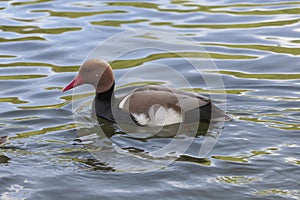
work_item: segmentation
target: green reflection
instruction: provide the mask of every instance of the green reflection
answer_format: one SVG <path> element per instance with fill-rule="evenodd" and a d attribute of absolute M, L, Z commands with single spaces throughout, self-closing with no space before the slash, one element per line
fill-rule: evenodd
<path fill-rule="evenodd" d="M 54 90 L 61 90 L 63 88 L 61 87 L 48 87 L 43 89 L 47 90 L 51 90 L 49 91 Z"/>
<path fill-rule="evenodd" d="M 143 2 L 128 2 L 122 1 L 124 2 L 108 2 L 107 5 L 112 6 L 127 6 L 139 8 L 150 8 L 150 9 L 152 8 L 157 9 L 158 7 L 158 5 L 153 3 Z"/>
<path fill-rule="evenodd" d="M 300 97 L 288 97 L 276 96 L 271 97 L 275 100 L 286 101 L 299 101 L 300 99 Z"/>
<path fill-rule="evenodd" d="M 68 130 L 76 128 L 75 124 L 63 124 L 65 125 L 61 125 L 53 127 L 47 127 L 40 129 L 42 130 L 30 131 L 18 134 L 16 136 L 12 137 L 10 137 L 11 140 L 15 139 L 26 138 L 38 135 L 44 134 L 50 132 L 66 130 Z"/>
<path fill-rule="evenodd" d="M 74 94 L 60 97 L 60 98 L 65 100 L 69 102 L 73 101 L 78 100 L 92 96 L 96 95 L 93 93 L 95 92 L 89 92 L 91 93 L 78 94 Z"/>
<path fill-rule="evenodd" d="M 290 42 L 295 43 L 300 43 L 300 40 L 293 40 Z"/>
<path fill-rule="evenodd" d="M 147 57 L 135 59 L 127 60 L 117 60 L 112 62 L 111 65 L 114 69 L 119 69 L 135 67 L 143 64 L 147 62 L 161 59 L 172 58 L 200 58 L 227 59 L 253 59 L 258 57 L 244 55 L 228 54 L 224 54 L 196 52 L 168 52 L 166 53 L 160 53 L 148 55 Z"/>
<path fill-rule="evenodd" d="M 287 157 L 289 158 L 285 158 L 285 161 L 291 164 L 300 166 L 300 160 L 292 157 Z"/>
<path fill-rule="evenodd" d="M 31 12 L 46 12 L 50 14 L 50 16 L 60 17 L 77 18 L 91 16 L 97 15 L 108 14 L 127 13 L 127 11 L 121 10 L 108 10 L 93 12 L 80 12 L 64 11 L 66 12 L 61 11 L 43 10 L 34 10 Z"/>
<path fill-rule="evenodd" d="M 239 78 L 256 79 L 262 79 L 279 80 L 285 80 L 300 79 L 300 74 L 265 74 L 254 74 L 246 73 L 235 71 L 226 71 L 222 70 L 218 72 L 226 75 L 230 75 Z"/>
<path fill-rule="evenodd" d="M 57 108 L 61 108 L 67 104 L 69 102 L 65 102 L 61 103 L 48 105 L 32 106 L 18 106 L 18 108 L 23 109 L 48 109 Z"/>
<path fill-rule="evenodd" d="M 12 62 L 10 63 L 0 63 L 0 67 L 19 67 L 28 66 L 45 67 L 49 67 L 55 72 L 77 72 L 79 70 L 79 66 L 61 66 L 48 63 L 44 63 L 30 62 Z"/>
<path fill-rule="evenodd" d="M 170 22 L 154 22 L 150 24 L 152 25 L 161 26 L 168 25 L 177 28 L 202 28 L 221 29 L 231 29 L 235 28 L 239 29 L 256 28 L 260 27 L 277 26 L 282 26 L 294 24 L 298 23 L 300 20 L 300 19 L 294 19 L 292 20 L 272 21 L 265 22 L 249 23 L 240 23 L 234 24 L 230 23 L 220 24 L 174 24 Z"/>
<path fill-rule="evenodd" d="M 93 159 L 84 159 L 72 156 L 74 155 L 75 152 L 76 154 L 76 155 L 80 153 L 88 152 L 88 150 L 73 151 L 72 152 L 70 148 L 70 152 L 66 152 L 66 154 L 70 154 L 69 156 L 65 156 L 65 155 L 56 157 L 59 159 L 55 161 L 58 161 L 63 163 L 68 162 L 74 163 L 79 163 L 84 165 L 84 170 L 87 170 L 87 166 L 90 170 L 96 171 L 98 170 L 105 171 L 116 171 L 111 167 L 109 166 L 105 163 L 100 162 L 99 160 Z"/>
<path fill-rule="evenodd" d="M 283 196 L 289 198 L 298 199 L 299 196 L 300 198 L 300 190 L 290 190 L 274 189 L 269 189 L 265 190 L 260 190 L 252 193 L 255 195 L 262 196 L 267 196 L 274 195 Z"/>
<path fill-rule="evenodd" d="M 159 40 L 159 38 L 154 36 L 150 33 L 146 33 L 139 35 L 135 36 L 135 37 L 140 38 L 142 38 L 154 40 Z"/>
<path fill-rule="evenodd" d="M 208 53 L 211 58 L 216 59 L 254 59 L 259 57 L 256 56 L 243 55 L 233 54 L 228 54 L 212 53 Z"/>
<path fill-rule="evenodd" d="M 252 4 L 248 3 L 238 4 L 229 4 L 222 6 L 224 5 L 220 6 L 210 6 L 213 8 L 218 8 L 235 7 L 260 7 L 260 8 L 264 6 L 269 6 L 286 5 L 292 5 L 296 4 L 294 5 L 300 4 L 300 2 L 296 1 L 291 1 L 289 2 L 278 2 L 266 3 Z"/>
<path fill-rule="evenodd" d="M 171 3 L 176 4 L 180 4 L 186 8 L 183 9 L 176 9 L 162 8 L 157 4 L 153 3 L 139 2 L 110 2 L 106 5 L 113 6 L 118 6 L 131 7 L 149 9 L 154 9 L 160 12 L 166 12 L 183 13 L 198 12 L 219 13 L 223 13 L 239 15 L 275 15 L 298 14 L 300 11 L 298 7 L 296 6 L 300 4 L 299 2 L 291 2 L 267 3 L 251 4 L 247 3 L 239 4 L 229 4 L 217 6 L 204 5 L 200 5 L 200 3 L 194 4 L 196 3 L 190 3 L 184 0 L 172 0 Z M 257 9 L 255 10 L 251 7 L 256 7 L 261 8 L 267 6 L 275 6 L 277 5 L 296 5 L 292 8 L 283 9 L 273 10 L 275 9 L 269 10 L 266 9 L 262 10 Z M 251 8 L 250 11 L 237 11 L 223 10 L 229 8 L 240 8 L 238 7 L 247 8 L 247 7 Z M 191 9 L 186 9 L 189 7 Z"/>
<path fill-rule="evenodd" d="M 10 55 L 0 55 L 0 58 L 14 58 L 18 56 Z"/>
<path fill-rule="evenodd" d="M 212 158 L 224 161 L 234 162 L 239 163 L 249 163 L 251 158 L 263 155 L 267 155 L 272 154 L 276 151 L 278 151 L 281 149 L 274 147 L 270 147 L 263 150 L 253 150 L 248 154 L 243 154 L 231 156 L 212 156 Z"/>
<path fill-rule="evenodd" d="M 284 130 L 293 130 L 298 131 L 300 130 L 300 126 L 299 123 L 291 124 L 293 123 L 281 123 L 284 124 L 279 126 L 277 125 L 270 125 L 271 128 L 274 128 Z"/>
<path fill-rule="evenodd" d="M 36 26 L 14 26 L 2 25 L 0 28 L 0 30 L 8 32 L 14 32 L 22 34 L 38 33 L 47 34 L 59 34 L 72 31 L 79 31 L 83 29 L 79 27 L 61 28 L 43 28 Z"/>
<path fill-rule="evenodd" d="M 30 75 L 14 75 L 4 76 L 0 76 L 0 80 L 19 80 L 26 79 L 30 79 L 43 78 L 48 76 L 46 75 L 37 75 L 34 74 Z"/>
<path fill-rule="evenodd" d="M 210 162 L 212 161 L 206 158 L 199 158 L 193 157 L 186 155 L 182 155 L 175 161 L 186 162 L 198 164 L 205 166 L 211 166 L 212 163 Z"/>
<path fill-rule="evenodd" d="M 135 59 L 127 60 L 117 60 L 112 62 L 111 65 L 113 69 L 117 69 L 130 68 L 138 66 L 143 64 L 147 62 L 161 59 L 170 58 L 180 58 L 184 57 L 197 58 L 206 58 L 208 57 L 207 54 L 199 52 L 179 52 L 173 53 L 170 52 L 166 53 L 160 53 L 148 55 L 147 57 Z"/>
<path fill-rule="evenodd" d="M 297 112 L 300 112 L 300 108 L 288 108 L 283 111 Z"/>
<path fill-rule="evenodd" d="M 26 117 L 23 117 L 15 118 L 12 120 L 19 121 L 23 121 L 24 120 L 25 121 L 34 119 L 38 119 L 40 117 L 36 116 L 30 116 Z"/>
<path fill-rule="evenodd" d="M 135 24 L 143 22 L 147 22 L 149 20 L 143 19 L 138 19 L 134 20 L 110 20 L 100 21 L 92 22 L 90 23 L 94 25 L 111 26 L 118 27 L 124 24 Z"/>
<path fill-rule="evenodd" d="M 199 93 L 212 94 L 221 94 L 225 93 L 228 94 L 232 94 L 241 95 L 251 91 L 252 90 L 246 90 L 240 89 L 242 90 L 234 89 L 236 90 L 230 89 L 225 90 L 227 91 L 221 90 L 207 90 L 200 88 L 185 88 L 182 90 L 193 92 Z"/>
<path fill-rule="evenodd" d="M 277 53 L 289 54 L 294 55 L 300 55 L 300 48 L 293 47 L 293 48 L 284 47 L 278 46 L 273 46 L 254 44 L 229 44 L 211 43 L 201 43 L 202 45 L 219 46 L 234 48 L 251 49 L 266 51 Z"/>
<path fill-rule="evenodd" d="M 174 4 L 182 4 L 187 3 L 191 0 L 171 0 L 171 3 Z"/>
<path fill-rule="evenodd" d="M 21 41 L 25 41 L 38 40 L 45 41 L 46 39 L 40 36 L 30 36 L 28 37 L 12 38 L 0 38 L 0 42 L 12 42 Z"/>
<path fill-rule="evenodd" d="M 289 8 L 287 9 L 269 10 L 260 10 L 242 11 L 228 11 L 222 10 L 212 11 L 215 13 L 223 13 L 239 15 L 277 15 L 286 14 L 284 15 L 291 14 L 299 14 L 300 12 L 300 8 Z"/>
<path fill-rule="evenodd" d="M 239 120 L 254 122 L 258 123 L 262 123 L 272 128 L 274 128 L 284 130 L 300 130 L 300 124 L 296 122 L 295 123 L 279 121 L 271 120 L 261 119 L 254 117 L 240 117 Z"/>
<path fill-rule="evenodd" d="M 0 102 L 8 102 L 14 104 L 21 104 L 28 103 L 28 101 L 25 101 L 21 100 L 17 97 L 3 97 L 5 98 L 0 98 Z"/>
<path fill-rule="evenodd" d="M 261 181 L 262 179 L 258 177 L 239 176 L 219 176 L 214 179 L 217 182 L 219 182 L 228 184 L 241 185 L 249 184 L 254 182 Z"/>
<path fill-rule="evenodd" d="M 249 161 L 245 158 L 247 158 L 247 156 L 240 155 L 238 156 L 212 156 L 212 158 L 220 160 L 234 162 L 242 163 L 246 163 Z"/>
<path fill-rule="evenodd" d="M 36 4 L 48 2 L 53 1 L 54 0 L 33 0 L 35 1 L 30 1 L 16 2 L 12 2 L 11 5 L 15 6 L 19 6 L 32 4 Z"/>

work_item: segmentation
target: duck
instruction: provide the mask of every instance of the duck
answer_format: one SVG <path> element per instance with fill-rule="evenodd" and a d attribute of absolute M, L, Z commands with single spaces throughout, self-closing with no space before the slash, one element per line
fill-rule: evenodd
<path fill-rule="evenodd" d="M 98 117 L 107 120 L 113 123 L 122 122 L 126 121 L 141 126 L 164 126 L 196 121 L 204 122 L 219 121 L 229 121 L 230 117 L 227 113 L 215 105 L 210 98 L 196 93 L 155 85 L 142 86 L 131 91 L 125 95 L 117 98 L 115 95 L 115 79 L 112 67 L 110 65 L 107 61 L 100 59 L 89 59 L 82 64 L 78 73 L 73 80 L 62 89 L 63 93 L 84 84 L 89 84 L 95 87 L 94 110 L 97 116 Z"/>

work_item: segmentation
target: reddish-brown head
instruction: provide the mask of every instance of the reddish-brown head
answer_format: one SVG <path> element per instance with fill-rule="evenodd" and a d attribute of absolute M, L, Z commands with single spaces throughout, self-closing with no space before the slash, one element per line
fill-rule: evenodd
<path fill-rule="evenodd" d="M 83 84 L 90 84 L 92 85 L 96 88 L 96 92 L 99 93 L 105 92 L 111 88 L 114 82 L 114 77 L 112 69 L 110 66 L 106 61 L 98 59 L 92 59 L 87 61 L 80 67 L 80 68 L 79 72 L 75 78 L 65 87 L 64 87 L 62 91 L 64 92 Z"/>

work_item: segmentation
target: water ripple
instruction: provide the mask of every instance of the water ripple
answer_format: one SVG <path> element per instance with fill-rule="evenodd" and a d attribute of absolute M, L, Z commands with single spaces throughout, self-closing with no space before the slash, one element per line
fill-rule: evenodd
<path fill-rule="evenodd" d="M 1 17 L 0 58 L 0 137 L 9 136 L 9 140 L 0 146 L 0 199 L 4 198 L 55 199 L 106 199 L 180 199 L 184 198 L 199 199 L 199 193 L 203 199 L 238 199 L 242 196 L 249 199 L 286 198 L 296 199 L 300 196 L 296 175 L 299 168 L 299 122 L 300 118 L 299 99 L 300 76 L 299 71 L 299 30 L 299 1 L 274 0 L 270 2 L 220 1 L 216 2 L 185 0 L 177 0 L 150 2 L 142 1 L 89 1 L 17 0 L 0 2 Z M 70 93 L 62 93 L 61 89 L 74 77 L 84 59 L 95 46 L 113 35 L 128 29 L 143 28 L 143 27 L 162 28 L 189 36 L 205 49 L 204 53 L 191 50 L 176 52 L 164 52 L 156 50 L 143 49 L 115 60 L 110 61 L 117 79 L 126 73 L 143 65 L 153 66 L 158 61 L 181 72 L 191 81 L 193 88 L 187 88 L 179 84 L 177 79 L 159 70 L 145 70 L 136 75 L 133 80 L 117 85 L 118 89 L 134 88 L 141 85 L 158 84 L 166 85 L 172 83 L 175 87 L 188 91 L 192 90 L 206 95 L 224 93 L 220 88 L 207 88 L 202 79 L 192 71 L 187 71 L 185 66 L 177 61 L 182 57 L 190 59 L 211 58 L 220 71 L 204 71 L 212 78 L 218 75 L 222 77 L 227 95 L 227 110 L 233 115 L 234 120 L 226 124 L 219 141 L 208 158 L 199 158 L 193 154 L 194 147 L 179 157 L 175 163 L 154 173 L 136 173 L 116 172 L 109 162 L 113 155 L 107 155 L 105 161 L 95 159 L 83 146 L 76 133 L 73 118 L 71 100 L 93 97 L 94 93 L 88 91 L 74 96 Z M 146 42 L 164 42 L 150 33 L 137 37 Z M 123 44 L 133 48 L 136 44 L 115 42 L 106 51 L 119 51 Z M 143 148 L 135 148 L 132 141 L 126 150 L 133 153 Z M 155 147 L 161 143 L 162 138 L 155 138 L 151 144 Z M 139 145 L 145 145 L 145 141 L 140 141 Z"/>

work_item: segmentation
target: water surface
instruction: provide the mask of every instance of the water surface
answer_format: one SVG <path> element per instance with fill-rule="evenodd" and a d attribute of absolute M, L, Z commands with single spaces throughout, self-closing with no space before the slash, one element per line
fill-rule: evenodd
<path fill-rule="evenodd" d="M 300 110 L 299 106 L 300 82 L 299 65 L 300 61 L 299 16 L 300 9 L 298 1 L 272 0 L 265 3 L 258 1 L 240 1 L 223 0 L 211 2 L 207 1 L 100 1 L 58 1 L 44 0 L 28 1 L 1 1 L 0 6 L 1 17 L 0 56 L 0 100 L 1 104 L 0 123 L 0 136 L 9 135 L 10 142 L 0 147 L 0 199 L 165 199 L 300 199 L 299 181 L 300 165 L 299 150 Z M 195 157 L 187 152 L 177 161 L 163 169 L 151 172 L 130 173 L 125 171 L 116 171 L 94 157 L 76 140 L 77 134 L 72 116 L 72 93 L 62 93 L 61 89 L 74 77 L 80 65 L 97 44 L 113 35 L 134 28 L 160 28 L 188 35 L 198 43 L 204 47 L 220 71 L 227 94 L 227 111 L 233 115 L 234 120 L 226 124 L 217 144 L 206 159 Z M 116 62 L 112 65 L 117 78 L 125 72 L 141 65 L 156 62 L 168 63 L 172 67 L 184 70 L 170 54 L 142 50 L 126 61 Z M 208 96 L 208 89 L 198 83 L 195 74 L 190 73 L 186 75 L 192 80 L 194 89 Z M 152 70 L 150 75 L 145 72 L 141 77 L 158 78 L 152 81 L 158 82 L 160 72 Z M 176 85 L 176 81 L 166 77 L 173 86 L 180 88 L 181 84 Z M 118 42 L 111 44 L 112 48 L 119 49 Z"/>

